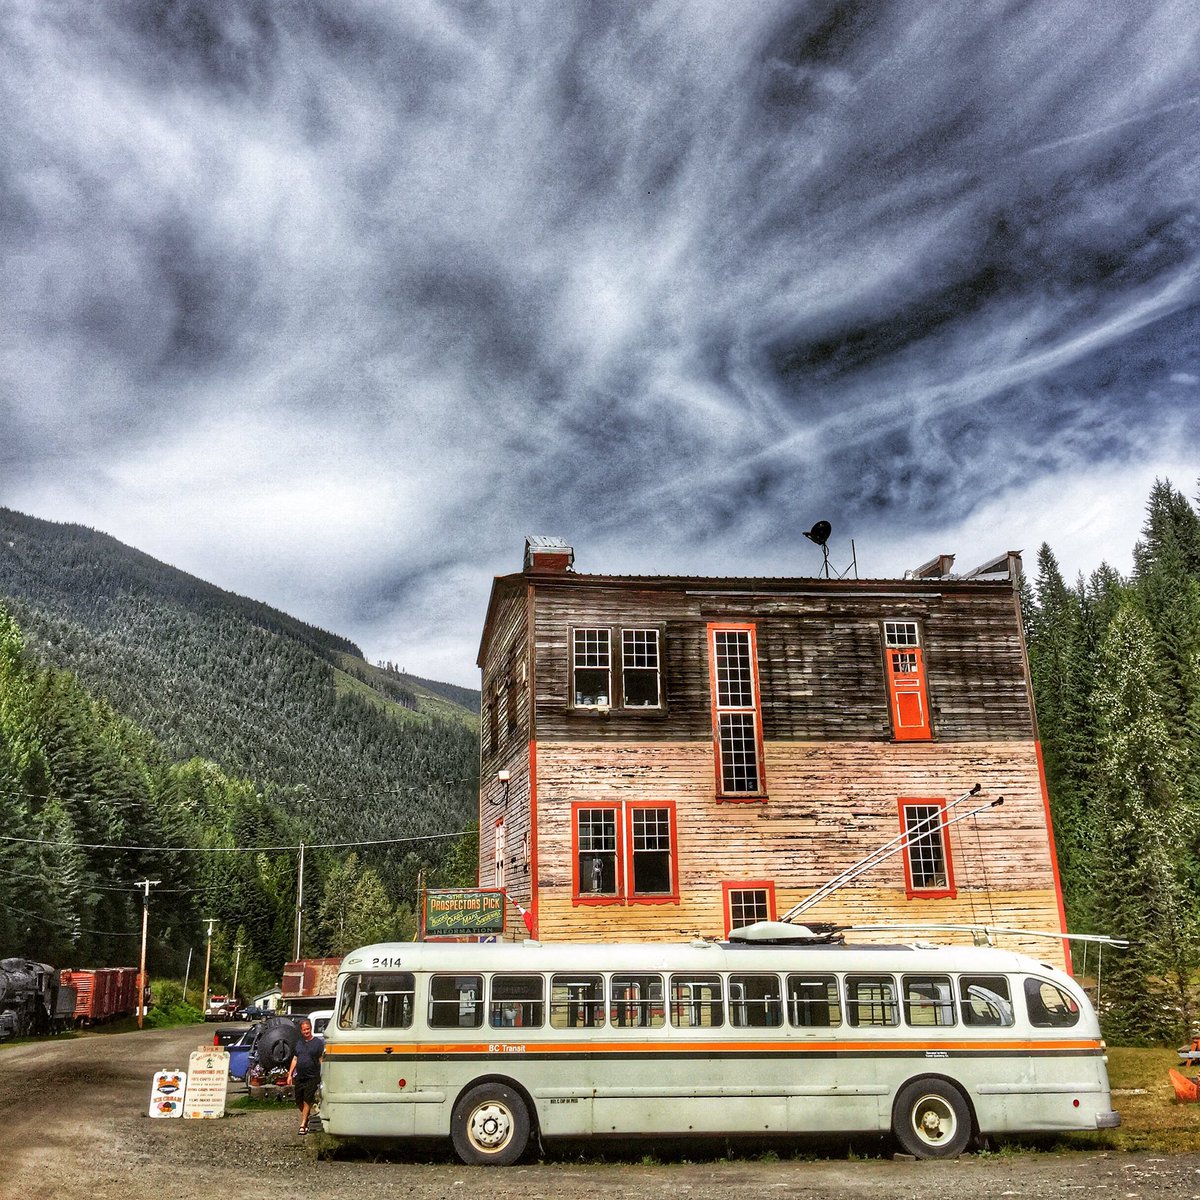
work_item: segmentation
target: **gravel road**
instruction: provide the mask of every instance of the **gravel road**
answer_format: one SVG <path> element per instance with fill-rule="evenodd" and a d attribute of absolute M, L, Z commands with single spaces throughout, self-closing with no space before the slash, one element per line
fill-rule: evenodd
<path fill-rule="evenodd" d="M 95 1035 L 0 1048 L 0 1200 L 291 1200 L 320 1197 L 330 1200 L 465 1200 L 479 1196 L 518 1200 L 590 1200 L 607 1194 L 637 1200 L 727 1200 L 803 1197 L 957 1200 L 1024 1197 L 1118 1200 L 1161 1195 L 1200 1200 L 1200 1155 L 1156 1156 L 1091 1153 L 974 1155 L 949 1163 L 894 1162 L 889 1159 L 770 1160 L 754 1153 L 728 1159 L 711 1143 L 688 1153 L 689 1160 L 646 1165 L 654 1145 L 641 1144 L 624 1158 L 581 1159 L 559 1151 L 551 1161 L 504 1169 L 463 1167 L 443 1154 L 417 1149 L 384 1157 L 320 1159 L 314 1141 L 296 1137 L 294 1109 L 284 1104 L 271 1111 L 237 1111 L 220 1121 L 150 1120 L 146 1115 L 153 1072 L 186 1066 L 188 1054 L 208 1038 L 203 1028 L 178 1030 Z"/>

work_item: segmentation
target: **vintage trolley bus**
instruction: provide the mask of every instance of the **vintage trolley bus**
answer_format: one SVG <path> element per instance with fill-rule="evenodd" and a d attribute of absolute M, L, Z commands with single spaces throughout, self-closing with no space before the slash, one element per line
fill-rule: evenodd
<path fill-rule="evenodd" d="M 381 944 L 358 949 L 343 960 L 325 1058 L 322 1119 L 330 1135 L 351 1138 L 448 1137 L 467 1163 L 505 1164 L 517 1161 L 538 1138 L 892 1132 L 902 1148 L 919 1157 L 956 1156 L 978 1135 L 1007 1132 L 1086 1130 L 1115 1126 L 1103 1044 L 1094 1010 L 1071 978 L 1029 957 L 989 948 L 693 941 L 679 944 Z"/>

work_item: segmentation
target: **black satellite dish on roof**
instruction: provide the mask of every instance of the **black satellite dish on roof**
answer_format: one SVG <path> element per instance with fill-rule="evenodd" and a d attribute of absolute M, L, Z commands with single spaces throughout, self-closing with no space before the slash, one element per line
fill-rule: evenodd
<path fill-rule="evenodd" d="M 832 531 L 831 523 L 825 520 L 820 520 L 814 524 L 811 530 L 805 531 L 803 535 L 815 544 L 824 547 Z"/>

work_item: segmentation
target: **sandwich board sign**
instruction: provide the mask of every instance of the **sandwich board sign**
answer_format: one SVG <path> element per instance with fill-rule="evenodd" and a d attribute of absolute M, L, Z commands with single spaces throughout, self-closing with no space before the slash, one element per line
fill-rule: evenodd
<path fill-rule="evenodd" d="M 216 1119 L 224 1116 L 229 1066 L 229 1055 L 223 1048 L 212 1046 L 202 1046 L 190 1055 L 183 1109 L 183 1116 L 188 1119 Z"/>
<path fill-rule="evenodd" d="M 149 1116 L 153 1118 L 176 1118 L 182 1116 L 187 1076 L 185 1072 L 173 1070 L 165 1070 L 154 1073 L 149 1109 Z"/>

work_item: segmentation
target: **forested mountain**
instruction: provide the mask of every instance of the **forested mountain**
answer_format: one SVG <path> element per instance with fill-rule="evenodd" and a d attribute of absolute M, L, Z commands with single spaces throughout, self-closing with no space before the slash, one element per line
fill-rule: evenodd
<path fill-rule="evenodd" d="M 477 791 L 477 694 L 370 665 L 353 644 L 262 604 L 223 591 L 86 528 L 54 524 L 0 509 L 0 621 L 4 621 L 8 674 L 0 683 L 0 795 L 7 833 L 45 842 L 154 847 L 228 845 L 229 851 L 184 854 L 165 865 L 159 854 L 36 848 L 35 861 L 12 862 L 23 843 L 0 843 L 1 947 L 11 954 L 52 946 L 61 959 L 96 961 L 113 956 L 100 934 L 118 931 L 129 916 L 129 878 L 163 878 L 191 889 L 176 918 L 194 943 L 199 915 L 221 916 L 228 942 L 242 925 L 256 944 L 242 968 L 274 975 L 290 944 L 296 865 L 294 855 L 249 855 L 232 847 L 383 841 L 386 845 L 320 850 L 309 855 L 306 876 L 312 952 L 330 951 L 365 910 L 392 923 L 414 899 L 417 873 L 460 870 L 453 837 L 473 821 Z M 155 911 L 171 912 L 166 890 Z"/>
<path fill-rule="evenodd" d="M 1049 545 L 1039 551 L 1036 581 L 1025 602 L 1031 667 L 1069 922 L 1072 931 L 1105 933 L 1133 940 L 1131 950 L 1105 952 L 1101 984 L 1108 1035 L 1130 1042 L 1185 1035 L 1196 1015 L 1196 973 L 1200 963 L 1200 826 L 1200 519 L 1194 506 L 1167 481 L 1158 481 L 1152 491 L 1130 578 L 1102 564 L 1088 577 L 1067 585 Z"/>

